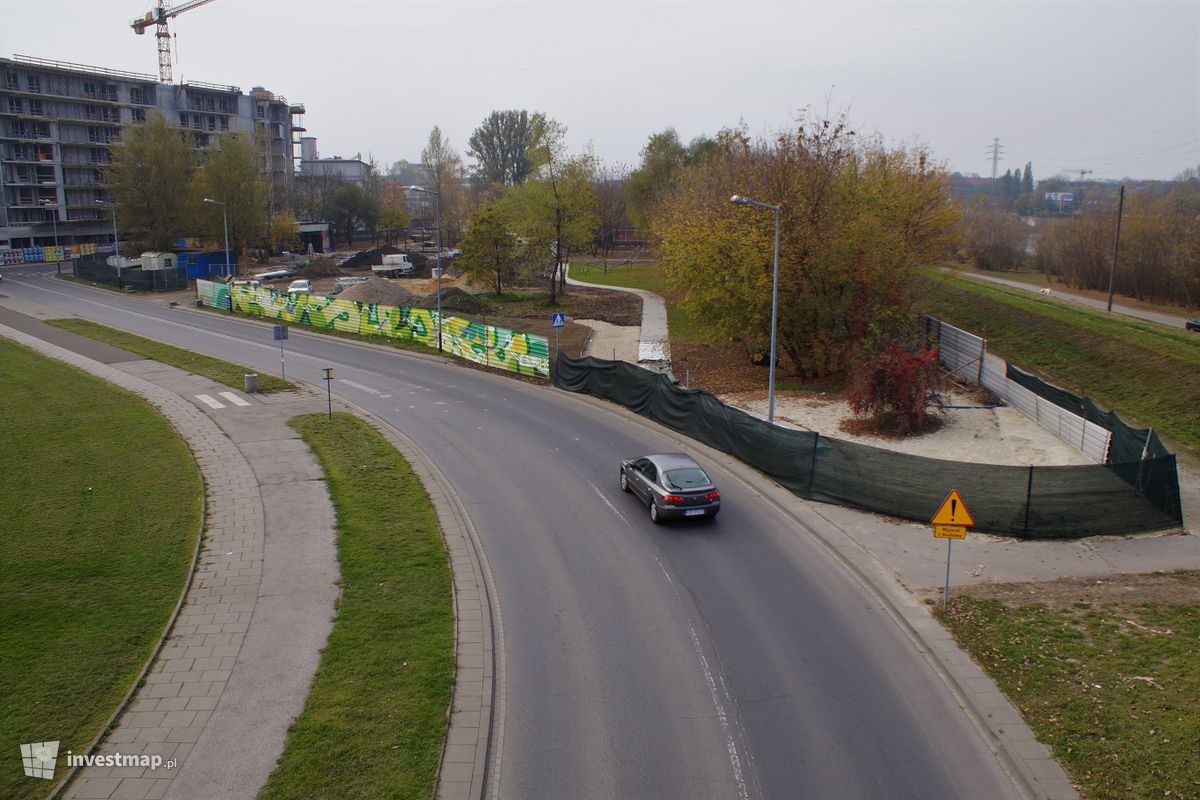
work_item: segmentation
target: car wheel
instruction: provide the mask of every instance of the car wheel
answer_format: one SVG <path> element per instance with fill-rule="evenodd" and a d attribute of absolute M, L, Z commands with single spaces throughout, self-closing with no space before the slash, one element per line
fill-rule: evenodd
<path fill-rule="evenodd" d="M 658 508 L 655 502 L 652 499 L 649 504 L 649 516 L 653 523 L 658 524 L 662 521 L 660 517 Z"/>
<path fill-rule="evenodd" d="M 620 473 L 620 486 L 621 490 L 629 493 L 630 489 L 627 476 L 623 468 Z"/>

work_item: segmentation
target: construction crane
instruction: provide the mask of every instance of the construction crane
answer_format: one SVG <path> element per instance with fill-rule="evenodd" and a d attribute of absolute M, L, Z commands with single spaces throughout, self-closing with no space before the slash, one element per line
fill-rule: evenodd
<path fill-rule="evenodd" d="M 1093 173 L 1093 170 L 1087 169 L 1078 170 L 1079 176 L 1079 181 L 1082 182 L 1085 175 Z"/>
<path fill-rule="evenodd" d="M 137 35 L 143 35 L 152 24 L 156 27 L 160 82 L 167 83 L 173 82 L 168 22 L 170 18 L 212 2 L 214 0 L 191 0 L 173 8 L 169 4 L 169 0 L 164 0 L 152 11 L 148 11 L 143 17 L 133 20 L 131 26 Z"/>

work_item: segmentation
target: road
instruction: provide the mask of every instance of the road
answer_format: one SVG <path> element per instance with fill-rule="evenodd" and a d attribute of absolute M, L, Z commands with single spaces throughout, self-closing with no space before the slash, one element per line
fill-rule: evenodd
<path fill-rule="evenodd" d="M 294 330 L 286 352 L 288 378 L 320 386 L 323 366 L 336 368 L 335 392 L 402 430 L 436 462 L 464 501 L 491 565 L 504 632 L 502 752 L 493 755 L 500 798 L 1005 798 L 1021 796 L 978 732 L 888 610 L 785 509 L 766 501 L 746 479 L 751 471 L 710 465 L 723 495 L 723 514 L 711 524 L 654 526 L 641 506 L 617 487 L 619 458 L 678 448 L 673 438 L 564 392 L 442 362 Z M 202 311 L 172 309 L 38 275 L 20 276 L 7 269 L 1 292 L 270 373 L 280 365 L 269 327 Z"/>
<path fill-rule="evenodd" d="M 1174 327 L 1185 327 L 1188 317 L 1173 315 L 1125 306 L 1113 303 L 1114 312 Z M 960 274 L 971 279 L 980 280 L 1037 293 L 1044 287 L 991 275 L 964 271 Z M 1107 310 L 1107 301 L 1092 298 L 1054 289 L 1052 296 L 1057 299 L 1078 303 L 1103 310 Z"/>

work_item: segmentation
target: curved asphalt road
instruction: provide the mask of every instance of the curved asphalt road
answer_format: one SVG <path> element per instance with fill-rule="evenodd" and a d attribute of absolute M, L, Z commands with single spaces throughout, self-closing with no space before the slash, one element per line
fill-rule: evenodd
<path fill-rule="evenodd" d="M 287 376 L 319 386 L 322 366 L 335 366 L 338 393 L 404 431 L 435 461 L 460 494 L 480 535 L 493 574 L 504 621 L 502 752 L 494 760 L 500 798 L 1003 798 L 1020 796 L 981 737 L 897 624 L 808 531 L 742 481 L 748 471 L 711 466 L 724 498 L 723 514 L 712 524 L 655 527 L 635 500 L 616 487 L 619 458 L 678 447 L 670 437 L 568 394 L 478 371 L 317 335 L 298 334 L 287 342 Z M 9 267 L 0 292 L 54 306 L 86 318 L 270 372 L 278 370 L 278 352 L 269 328 L 213 314 L 174 310 L 44 277 L 15 277 Z"/>

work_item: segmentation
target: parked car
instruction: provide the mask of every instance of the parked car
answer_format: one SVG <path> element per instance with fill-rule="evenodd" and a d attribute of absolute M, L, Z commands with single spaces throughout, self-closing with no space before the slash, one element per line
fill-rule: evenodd
<path fill-rule="evenodd" d="M 1187 321 L 1185 324 L 1186 329 L 1190 331 L 1196 331 L 1200 332 L 1200 318 L 1195 318 Z"/>
<path fill-rule="evenodd" d="M 681 453 L 651 455 L 622 461 L 619 478 L 621 490 L 635 494 L 647 507 L 651 520 L 657 524 L 667 519 L 698 517 L 711 519 L 719 513 L 721 505 L 720 494 L 705 471 L 690 457 Z"/>
<path fill-rule="evenodd" d="M 311 281 L 307 279 L 297 279 L 290 284 L 287 290 L 287 294 L 304 294 L 308 295 L 312 294 L 312 288 Z"/>

